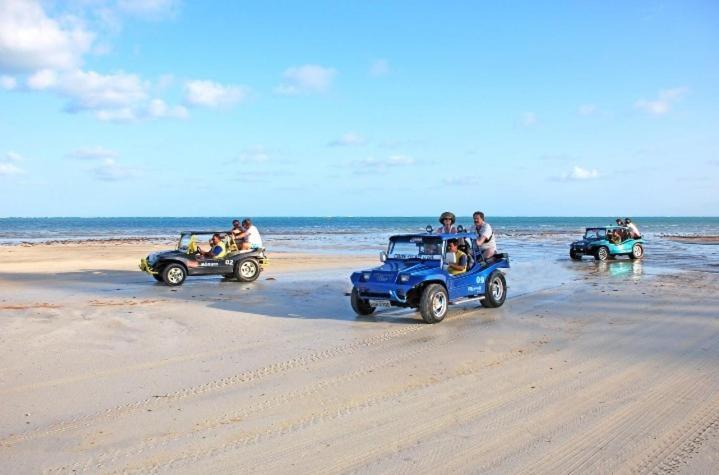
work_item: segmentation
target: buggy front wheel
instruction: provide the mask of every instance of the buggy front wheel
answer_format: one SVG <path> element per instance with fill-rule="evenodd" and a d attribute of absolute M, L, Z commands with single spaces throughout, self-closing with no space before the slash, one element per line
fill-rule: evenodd
<path fill-rule="evenodd" d="M 174 263 L 175 264 L 170 264 L 165 267 L 162 273 L 162 277 L 164 282 L 169 286 L 178 286 L 182 284 L 186 278 L 187 272 L 184 266 L 180 264 Z"/>
<path fill-rule="evenodd" d="M 595 255 L 595 259 L 599 261 L 606 261 L 609 257 L 609 252 L 607 247 L 605 246 L 601 246 L 596 250 Z"/>
<path fill-rule="evenodd" d="M 375 307 L 371 306 L 367 300 L 361 298 L 356 288 L 353 288 L 351 294 L 351 305 L 356 314 L 364 316 L 372 314 L 375 310 Z"/>
<path fill-rule="evenodd" d="M 441 284 L 429 284 L 423 291 L 420 300 L 420 305 L 419 307 L 421 315 L 425 322 L 431 324 L 441 322 L 445 317 L 447 312 L 449 301 L 446 289 Z"/>

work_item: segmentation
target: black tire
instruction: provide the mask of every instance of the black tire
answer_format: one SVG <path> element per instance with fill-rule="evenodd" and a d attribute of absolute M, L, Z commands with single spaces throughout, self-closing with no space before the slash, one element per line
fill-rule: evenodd
<path fill-rule="evenodd" d="M 234 275 L 239 281 L 244 282 L 252 282 L 256 280 L 259 276 L 260 272 L 260 267 L 259 263 L 256 259 L 252 258 L 248 258 L 238 262 L 235 266 L 235 270 Z"/>
<path fill-rule="evenodd" d="M 162 278 L 165 283 L 169 286 L 178 286 L 182 284 L 187 276 L 187 272 L 184 266 L 180 264 L 174 263 L 168 265 L 163 269 L 162 274 Z"/>
<path fill-rule="evenodd" d="M 371 314 L 375 311 L 375 307 L 370 306 L 368 302 L 360 297 L 356 288 L 353 288 L 351 294 L 351 305 L 353 310 L 359 315 L 365 316 Z"/>
<path fill-rule="evenodd" d="M 635 243 L 632 248 L 632 253 L 630 254 L 630 258 L 634 260 L 643 258 L 644 254 L 643 246 L 639 243 Z"/>
<path fill-rule="evenodd" d="M 580 260 L 582 259 L 582 255 L 572 250 L 570 250 L 569 254 L 571 259 L 574 260 Z"/>
<path fill-rule="evenodd" d="M 440 322 L 445 318 L 449 303 L 448 295 L 446 290 L 441 284 L 428 284 L 423 290 L 420 300 L 419 309 L 424 322 L 432 324 Z"/>
<path fill-rule="evenodd" d="M 595 252 L 595 259 L 599 261 L 605 261 L 609 259 L 609 252 L 607 247 L 605 246 L 600 246 Z"/>
<path fill-rule="evenodd" d="M 485 307 L 492 308 L 496 308 L 502 306 L 505 300 L 506 300 L 507 290 L 506 280 L 503 273 L 499 271 L 495 271 L 490 275 L 485 284 L 485 297 L 481 302 Z"/>
<path fill-rule="evenodd" d="M 156 274 L 152 274 L 152 276 L 156 281 L 160 282 L 164 282 L 163 275 L 163 274 L 164 273 L 160 272 Z"/>

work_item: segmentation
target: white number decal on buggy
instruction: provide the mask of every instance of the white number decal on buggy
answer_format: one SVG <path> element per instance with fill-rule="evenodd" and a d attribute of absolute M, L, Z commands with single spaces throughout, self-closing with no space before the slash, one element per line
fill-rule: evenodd
<path fill-rule="evenodd" d="M 231 260 L 225 260 L 225 265 L 232 265 L 233 261 Z"/>

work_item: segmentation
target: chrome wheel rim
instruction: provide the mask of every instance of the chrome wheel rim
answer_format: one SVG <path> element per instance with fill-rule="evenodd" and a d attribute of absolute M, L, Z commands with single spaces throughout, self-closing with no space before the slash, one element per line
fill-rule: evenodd
<path fill-rule="evenodd" d="M 504 293 L 503 285 L 500 278 L 496 277 L 498 278 L 493 279 L 491 286 L 491 290 L 494 301 L 500 301 Z"/>
<path fill-rule="evenodd" d="M 250 261 L 249 261 L 242 263 L 240 267 L 240 273 L 242 277 L 246 278 L 250 278 L 254 276 L 256 272 L 256 267 L 254 263 Z"/>
<path fill-rule="evenodd" d="M 180 268 L 177 267 L 170 269 L 167 274 L 167 277 L 171 284 L 177 284 L 181 282 L 183 278 L 184 274 L 183 270 Z"/>
<path fill-rule="evenodd" d="M 435 317 L 439 317 L 443 315 L 446 309 L 447 305 L 447 300 L 445 295 L 441 292 L 437 292 L 433 297 L 432 302 L 432 312 Z"/>
<path fill-rule="evenodd" d="M 634 250 L 633 252 L 635 257 L 641 257 L 643 253 L 642 247 L 638 245 L 636 245 L 634 246 Z"/>
<path fill-rule="evenodd" d="M 603 260 L 607 258 L 608 254 L 607 250 L 603 248 L 599 250 L 599 256 L 601 260 Z"/>

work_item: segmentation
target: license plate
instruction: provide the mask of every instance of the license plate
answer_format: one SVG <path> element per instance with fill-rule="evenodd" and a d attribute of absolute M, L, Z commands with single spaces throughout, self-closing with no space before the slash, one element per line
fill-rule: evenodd
<path fill-rule="evenodd" d="M 389 300 L 369 300 L 369 305 L 373 307 L 376 307 L 387 308 L 391 307 L 391 304 Z"/>

